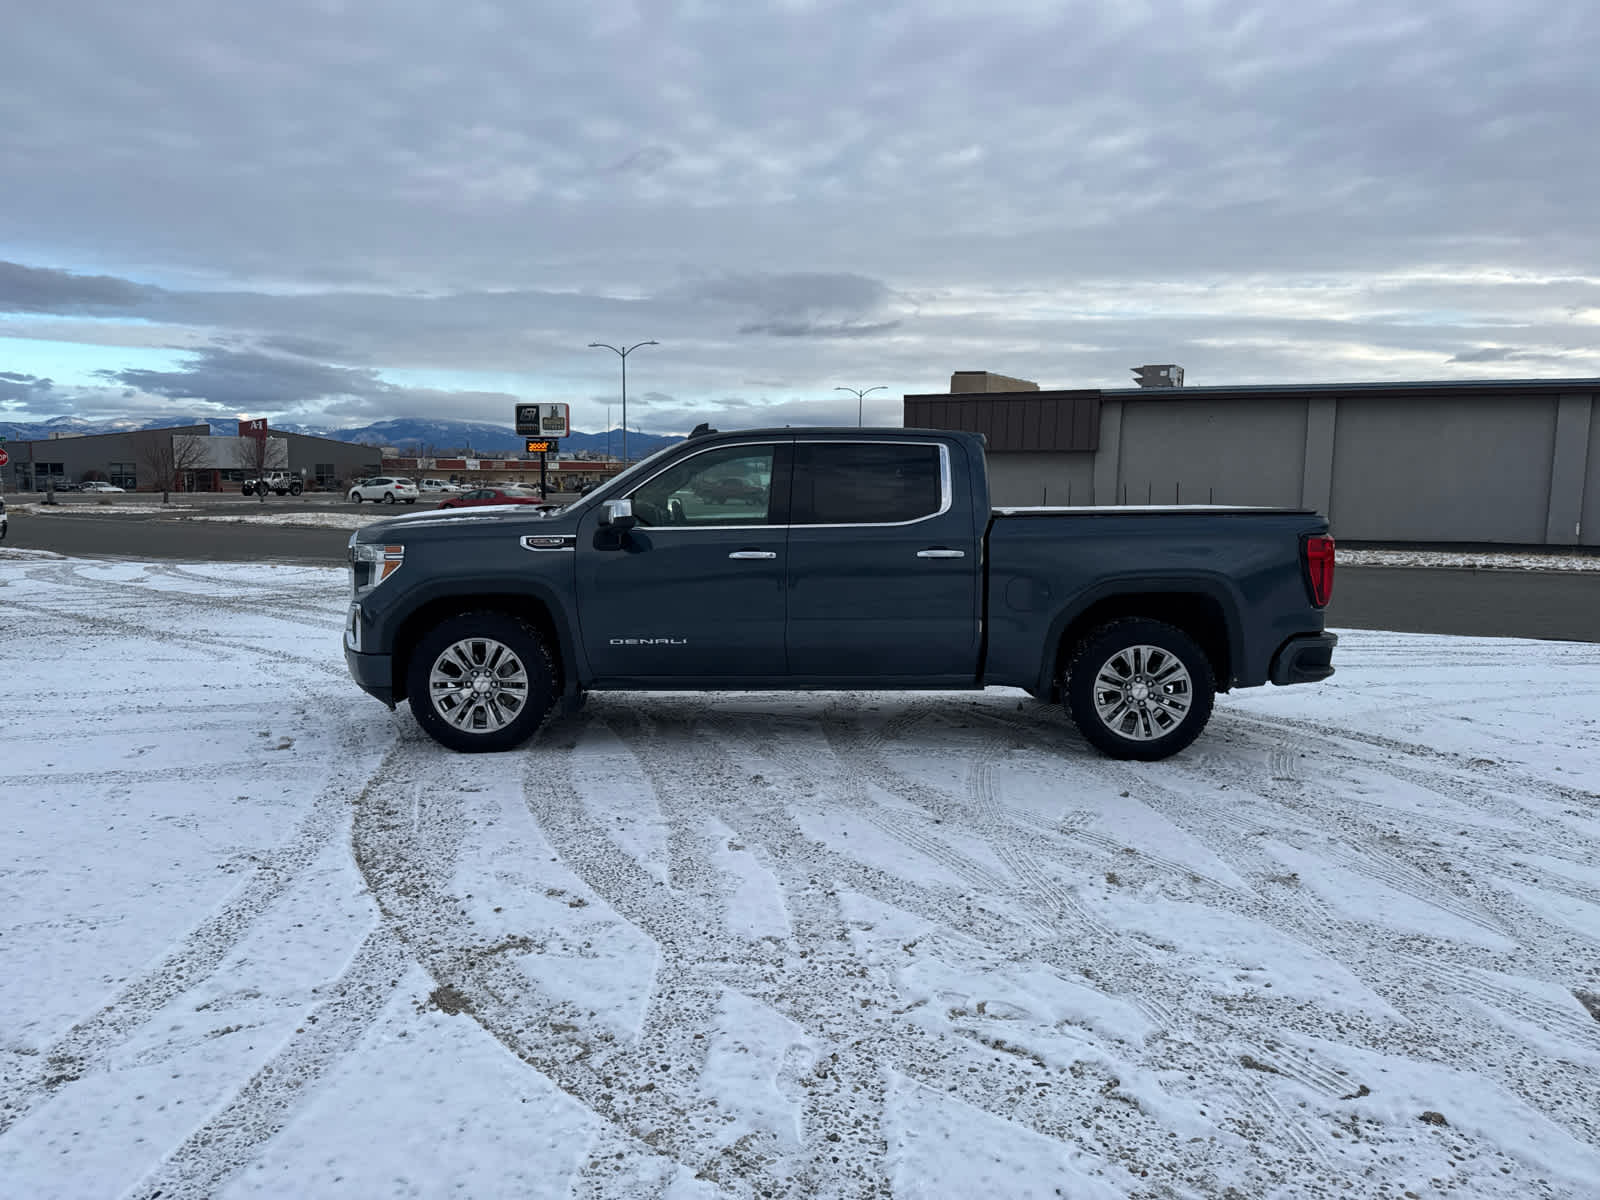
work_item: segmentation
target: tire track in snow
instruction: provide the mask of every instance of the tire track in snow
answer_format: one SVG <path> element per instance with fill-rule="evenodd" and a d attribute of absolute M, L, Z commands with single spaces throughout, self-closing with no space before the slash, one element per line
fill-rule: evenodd
<path fill-rule="evenodd" d="M 232 1175 L 255 1161 L 263 1145 L 289 1123 L 319 1080 L 356 1047 L 398 988 L 409 962 L 390 930 L 382 927 L 367 936 L 342 974 L 317 990 L 329 994 L 284 1047 L 131 1191 L 140 1200 L 209 1200 Z"/>
<path fill-rule="evenodd" d="M 874 1022 L 848 1022 L 843 1029 L 822 1031 L 825 1046 L 873 1047 L 907 1077 L 1052 1139 L 1082 1141 L 1093 1117 L 1110 1118 L 1118 1133 L 1099 1147 L 1111 1160 L 1127 1150 L 1128 1129 L 1138 1127 L 1141 1153 L 1166 1152 L 1165 1136 L 1154 1119 L 1126 1096 L 1114 1096 L 1116 1080 L 1107 1076 L 1105 1090 L 1080 1103 L 1077 1089 L 1023 1049 L 969 1039 L 955 1039 L 903 1022 L 887 1021 L 880 1013 Z M 775 871 L 782 872 L 791 911 L 813 911 L 817 908 L 816 880 L 831 877 L 811 859 L 845 866 L 792 828 L 776 827 L 771 815 L 736 805 L 718 810 L 724 821 L 739 830 L 743 841 L 763 844 Z M 1026 956 L 1057 963 L 1071 978 L 1084 966 L 1083 949 L 1053 936 L 1045 946 L 1033 940 L 1029 929 L 1019 929 L 1009 939 L 982 938 L 1000 954 L 1026 949 Z M 806 944 L 815 946 L 847 945 L 848 931 L 842 919 L 835 917 L 833 933 L 825 925 L 808 933 Z M 697 779 L 717 778 L 706 758 L 724 753 L 701 742 L 688 766 L 677 765 Z M 832 1108 L 807 1107 L 807 1127 L 852 1119 L 836 1098 Z M 765 725 L 753 721 L 740 748 L 758 759 L 765 752 L 770 735 Z M 814 1019 L 786 1004 L 778 1008 L 816 1036 Z M 852 1006 L 835 999 L 828 1011 L 841 1022 Z M 847 952 L 833 974 L 862 969 Z M 697 731 L 685 722 L 673 750 Z M 1079 1107 L 1070 1121 L 1063 1113 L 1063 1100 Z M 842 1181 L 830 1178 L 824 1191 L 830 1195 Z M 809 1174 L 805 1176 L 814 1188 L 822 1180 Z M 792 981 L 786 990 L 792 995 L 801 989 Z M 849 881 L 870 896 L 875 890 Z M 874 990 L 890 988 L 889 982 L 879 982 Z M 918 912 L 901 899 L 898 906 Z M 936 921 L 945 915 L 921 914 Z M 859 1075 L 852 1088 L 863 1086 Z"/>
<path fill-rule="evenodd" d="M 304 874 L 341 830 L 347 805 L 385 771 L 382 760 L 366 746 L 366 732 L 350 729 L 341 737 L 333 775 L 320 788 L 308 811 L 285 840 L 261 855 L 253 872 L 159 962 L 120 989 L 98 1012 L 77 1022 L 39 1055 L 39 1065 L 8 1086 L 0 1102 L 0 1134 L 27 1113 L 79 1078 L 105 1068 L 107 1057 L 177 997 L 209 977 Z"/>
<path fill-rule="evenodd" d="M 693 1128 L 697 1096 L 682 1097 L 650 1060 L 606 1031 L 592 1031 L 588 1014 L 575 1004 L 546 995 L 510 956 L 538 952 L 539 944 L 526 936 L 489 940 L 450 888 L 453 866 L 466 831 L 469 794 L 457 795 L 439 777 L 457 772 L 460 760 L 417 736 L 401 744 L 401 768 L 415 798 L 402 809 L 390 796 L 367 795 L 357 807 L 352 839 L 356 859 L 388 926 L 435 982 L 454 1010 L 466 1014 L 511 1053 L 615 1129 L 611 1143 L 620 1138 L 633 1158 L 663 1156 L 695 1173 L 715 1170 L 721 1160 L 731 1178 L 758 1177 L 760 1164 L 701 1152 L 709 1137 Z M 479 775 L 498 770 L 513 792 L 525 787 L 524 764 L 514 755 L 473 759 Z M 543 733 L 545 743 L 563 736 L 558 722 Z M 592 1190 L 604 1176 L 589 1173 L 583 1186 Z M 558 811 L 563 790 L 557 783 L 551 802 Z"/>
<path fill-rule="evenodd" d="M 871 796 L 866 785 L 879 780 L 856 771 L 830 735 L 828 740 L 838 765 L 831 770 L 814 754 L 795 747 L 775 733 L 757 741 L 748 737 L 751 731 L 748 722 L 729 714 L 707 714 L 706 727 L 755 744 L 751 747 L 758 755 L 827 790 L 833 805 L 865 820 L 890 837 L 945 869 L 964 885 L 992 893 L 1006 892 L 1009 884 L 1001 875 L 955 848 L 944 835 L 943 823 L 951 819 L 950 833 L 961 834 L 950 813 L 934 810 L 931 814 L 914 800 L 914 811 L 889 810 Z M 908 728 L 928 715 L 921 712 L 892 721 L 874 735 L 861 735 L 858 744 L 863 747 L 883 744 L 889 739 L 882 729 L 897 726 Z M 838 718 L 824 716 L 824 728 L 838 727 Z M 942 825 L 937 832 L 923 824 L 929 819 Z"/>
<path fill-rule="evenodd" d="M 85 613 L 13 601 L 8 598 L 7 605 L 17 610 L 59 621 L 69 620 L 88 627 L 95 637 L 119 636 L 187 648 L 206 647 L 226 657 L 242 653 L 262 660 L 275 667 L 289 661 L 330 677 L 347 678 L 347 670 L 342 661 L 336 664 L 330 662 L 328 655 L 297 654 L 284 649 L 281 645 L 257 646 L 247 641 L 188 630 L 177 632 L 158 624 L 147 623 L 128 617 L 113 617 L 104 613 Z"/>

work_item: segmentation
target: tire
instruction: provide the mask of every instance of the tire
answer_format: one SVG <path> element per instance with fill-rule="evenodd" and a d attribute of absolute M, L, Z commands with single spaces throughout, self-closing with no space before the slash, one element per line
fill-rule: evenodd
<path fill-rule="evenodd" d="M 383 502 L 392 506 L 395 502 L 395 495 L 391 492 L 385 492 L 383 498 Z"/>
<path fill-rule="evenodd" d="M 288 491 L 290 495 L 295 496 L 301 495 L 304 489 L 302 484 L 296 483 L 290 485 Z"/>
<path fill-rule="evenodd" d="M 407 671 L 407 692 L 410 708 L 425 732 L 446 748 L 466 753 L 507 751 L 521 745 L 540 728 L 560 694 L 554 660 L 539 633 L 518 619 L 500 612 L 480 611 L 451 616 L 424 635 L 412 650 Z M 468 669 L 489 672 L 478 677 L 487 685 L 484 690 L 470 691 Z"/>
<path fill-rule="evenodd" d="M 1065 673 L 1063 696 L 1069 712 L 1084 738 L 1111 758 L 1150 761 L 1166 758 L 1191 744 L 1208 723 L 1215 697 L 1214 672 L 1204 652 L 1186 632 L 1166 623 L 1144 618 L 1127 618 L 1111 622 L 1090 632 L 1074 649 Z"/>
<path fill-rule="evenodd" d="M 250 496 L 253 492 L 253 486 L 246 484 L 241 487 L 241 491 L 244 496 Z"/>
<path fill-rule="evenodd" d="M 363 497 L 359 491 L 354 490 L 350 493 L 349 498 L 359 505 L 359 504 L 363 502 Z"/>
<path fill-rule="evenodd" d="M 407 499 L 403 502 L 408 505 L 416 504 L 416 500 L 413 498 L 411 499 Z"/>

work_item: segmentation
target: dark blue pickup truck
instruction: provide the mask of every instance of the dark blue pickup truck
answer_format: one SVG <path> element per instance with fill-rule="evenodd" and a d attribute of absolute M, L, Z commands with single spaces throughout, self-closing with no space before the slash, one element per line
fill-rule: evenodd
<path fill-rule="evenodd" d="M 528 739 L 557 705 L 577 706 L 587 689 L 972 689 L 1001 684 L 1065 704 L 1087 740 L 1114 757 L 1158 760 L 1187 746 L 1207 724 L 1217 690 L 1326 679 L 1336 638 L 1322 627 L 1333 578 L 1333 543 L 1324 518 L 1307 510 L 1205 507 L 991 508 L 982 438 L 974 434 L 906 429 L 776 429 L 721 433 L 701 428 L 569 506 L 541 514 L 502 507 L 416 513 L 366 526 L 350 542 L 353 595 L 344 636 L 347 665 L 360 687 L 391 706 L 406 699 L 423 728 L 442 744 L 463 751 L 509 750 Z"/>

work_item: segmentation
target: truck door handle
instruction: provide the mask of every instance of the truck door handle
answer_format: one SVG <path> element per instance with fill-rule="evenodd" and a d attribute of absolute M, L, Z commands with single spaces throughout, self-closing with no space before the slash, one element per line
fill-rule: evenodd
<path fill-rule="evenodd" d="M 742 550 L 729 553 L 728 558 L 738 560 L 771 560 L 777 557 L 776 553 L 771 551 L 751 550 Z"/>
<path fill-rule="evenodd" d="M 917 557 L 929 559 L 953 559 L 965 557 L 965 551 L 957 549 L 939 548 L 930 548 L 917 551 Z"/>

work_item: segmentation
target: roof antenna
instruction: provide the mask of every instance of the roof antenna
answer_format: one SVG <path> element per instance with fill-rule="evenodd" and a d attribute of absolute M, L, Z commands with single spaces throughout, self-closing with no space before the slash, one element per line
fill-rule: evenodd
<path fill-rule="evenodd" d="M 693 439 L 714 434 L 719 431 L 711 428 L 707 422 L 701 422 L 692 430 L 688 436 L 689 439 Z"/>

